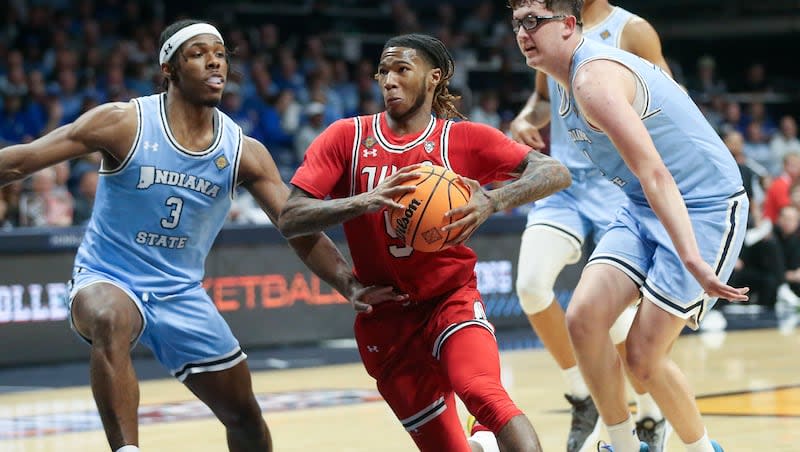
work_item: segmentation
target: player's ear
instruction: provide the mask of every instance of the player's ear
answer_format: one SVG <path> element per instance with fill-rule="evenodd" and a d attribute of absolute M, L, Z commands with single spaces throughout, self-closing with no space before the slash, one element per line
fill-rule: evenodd
<path fill-rule="evenodd" d="M 161 72 L 164 79 L 168 80 L 172 80 L 172 76 L 171 69 L 169 63 L 164 63 L 162 64 L 161 65 Z"/>
<path fill-rule="evenodd" d="M 563 21 L 562 36 L 566 38 L 573 34 L 578 29 L 577 21 L 576 17 L 571 15 L 566 17 Z"/>
<path fill-rule="evenodd" d="M 434 86 L 439 86 L 437 85 L 441 82 L 442 76 L 442 72 L 441 68 L 434 68 L 429 71 L 429 82 Z"/>

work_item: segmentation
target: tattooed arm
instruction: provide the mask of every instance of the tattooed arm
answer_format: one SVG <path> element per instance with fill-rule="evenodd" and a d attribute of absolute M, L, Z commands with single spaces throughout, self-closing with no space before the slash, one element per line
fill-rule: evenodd
<path fill-rule="evenodd" d="M 450 211 L 446 215 L 460 219 L 443 228 L 444 231 L 463 229 L 459 235 L 447 243 L 453 245 L 462 243 L 467 240 L 476 229 L 490 216 L 496 212 L 516 207 L 545 197 L 557 191 L 567 188 L 571 183 L 571 176 L 567 168 L 553 158 L 532 150 L 514 171 L 510 174 L 515 180 L 500 188 L 489 191 L 484 190 L 477 181 L 461 177 L 470 188 L 472 195 L 469 203 L 465 206 Z"/>
<path fill-rule="evenodd" d="M 572 177 L 566 167 L 556 160 L 538 152 L 530 152 L 511 175 L 518 179 L 502 187 L 485 193 L 492 207 L 492 213 L 513 208 L 531 202 L 541 199 L 570 186 Z"/>

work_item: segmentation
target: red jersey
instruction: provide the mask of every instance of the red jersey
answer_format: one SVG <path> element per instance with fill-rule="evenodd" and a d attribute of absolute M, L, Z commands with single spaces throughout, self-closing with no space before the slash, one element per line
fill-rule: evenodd
<path fill-rule="evenodd" d="M 374 115 L 343 119 L 335 122 L 313 141 L 291 183 L 318 198 L 345 198 L 370 191 L 386 178 L 407 165 L 424 162 L 443 166 L 463 176 L 477 180 L 482 184 L 509 179 L 508 174 L 518 168 L 530 148 L 515 142 L 496 129 L 483 124 L 437 119 L 432 116 L 426 128 L 419 134 L 396 136 L 386 123 L 385 112 Z M 419 252 L 405 246 L 390 224 L 388 209 L 362 215 L 343 223 L 357 279 L 364 285 L 391 285 L 408 294 L 413 301 L 421 301 L 439 297 L 463 286 L 474 277 L 475 254 L 468 246 L 460 245 L 433 253 Z"/>

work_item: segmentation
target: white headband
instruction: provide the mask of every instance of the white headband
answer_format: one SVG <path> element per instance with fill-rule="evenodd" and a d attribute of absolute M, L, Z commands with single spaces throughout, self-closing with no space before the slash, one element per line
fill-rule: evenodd
<path fill-rule="evenodd" d="M 197 23 L 185 27 L 181 29 L 165 41 L 160 51 L 159 58 L 159 64 L 165 64 L 182 44 L 195 36 L 202 34 L 210 34 L 216 36 L 220 41 L 224 42 L 220 33 L 214 26 L 207 23 Z"/>

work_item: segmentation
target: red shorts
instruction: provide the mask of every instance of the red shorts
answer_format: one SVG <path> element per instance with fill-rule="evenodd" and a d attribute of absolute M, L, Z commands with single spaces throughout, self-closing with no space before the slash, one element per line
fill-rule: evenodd
<path fill-rule="evenodd" d="M 422 427 L 429 423 L 427 430 L 433 429 L 450 431 L 436 433 L 438 443 L 449 442 L 446 450 L 469 450 L 462 427 L 455 411 L 453 388 L 439 357 L 445 343 L 452 335 L 468 327 L 484 329 L 479 337 L 482 342 L 490 347 L 494 355 L 485 360 L 486 364 L 497 367 L 497 385 L 500 385 L 496 343 L 492 340 L 494 327 L 487 320 L 475 278 L 468 285 L 438 300 L 419 302 L 389 303 L 375 306 L 372 314 L 358 314 L 355 323 L 355 335 L 362 360 L 367 371 L 376 380 L 379 391 L 422 450 L 436 450 L 429 439 L 416 438 Z"/>

